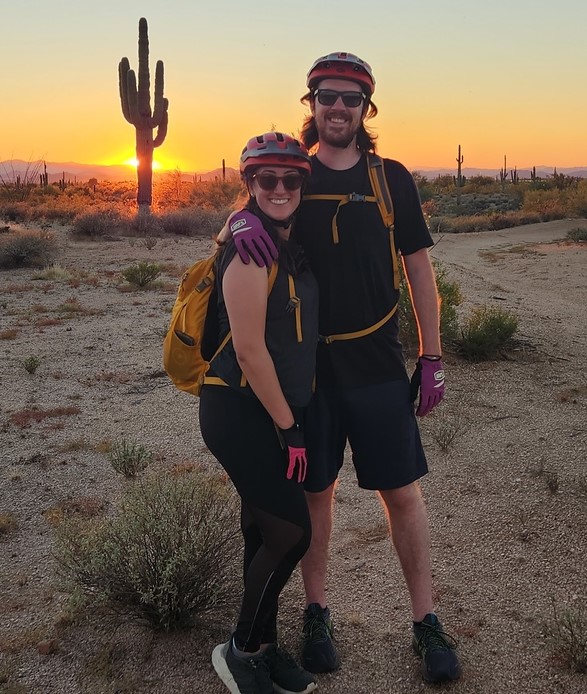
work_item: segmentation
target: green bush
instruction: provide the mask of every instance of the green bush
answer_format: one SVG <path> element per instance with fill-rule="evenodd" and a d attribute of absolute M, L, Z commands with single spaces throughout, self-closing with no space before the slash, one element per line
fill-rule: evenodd
<path fill-rule="evenodd" d="M 518 318 L 512 313 L 496 307 L 482 306 L 473 310 L 470 316 L 464 321 L 459 338 L 456 341 L 459 353 L 464 357 L 472 361 L 484 361 L 497 357 L 506 346 L 516 332 L 518 325 Z"/>
<path fill-rule="evenodd" d="M 125 489 L 120 509 L 114 517 L 62 523 L 57 529 L 58 537 L 56 555 L 65 576 L 92 601 L 102 604 L 130 617 L 141 617 L 157 629 L 170 629 L 192 625 L 196 616 L 234 603 L 242 581 L 240 568 L 239 513 L 235 495 L 223 477 L 199 469 L 180 476 L 161 473 L 150 476 Z"/>
<path fill-rule="evenodd" d="M 546 629 L 556 657 L 571 670 L 578 673 L 587 673 L 587 611 L 584 605 L 580 605 L 578 609 L 566 609 L 560 612 L 554 606 L 554 617 L 551 623 L 547 624 Z"/>
<path fill-rule="evenodd" d="M 438 261 L 433 261 L 436 278 L 437 289 L 440 301 L 440 323 L 441 335 L 443 344 L 451 344 L 458 335 L 458 324 L 457 307 L 461 304 L 463 299 L 459 284 L 450 280 L 444 267 Z M 400 276 L 400 297 L 398 310 L 399 312 L 400 338 L 404 347 L 409 350 L 418 347 L 419 343 L 418 329 L 414 315 L 406 279 L 402 269 Z"/>
<path fill-rule="evenodd" d="M 47 234 L 24 233 L 20 234 L 8 234 L 0 243 L 0 268 L 6 269 L 22 267 L 41 267 L 47 265 L 55 256 L 57 249 L 54 238 Z"/>
<path fill-rule="evenodd" d="M 142 288 L 147 287 L 159 277 L 161 273 L 161 266 L 157 263 L 153 263 L 142 261 L 123 269 L 122 273 L 123 277 L 132 285 Z"/>
<path fill-rule="evenodd" d="M 26 371 L 31 375 L 35 374 L 37 370 L 40 365 L 41 361 L 39 357 L 33 355 L 24 359 L 22 363 Z"/>
<path fill-rule="evenodd" d="M 582 242 L 587 241 L 587 228 L 577 227 L 567 232 L 567 238 L 572 241 L 577 242 Z"/>
<path fill-rule="evenodd" d="M 142 471 L 152 462 L 153 456 L 151 452 L 141 444 L 131 443 L 124 440 L 114 444 L 108 455 L 111 464 L 114 470 L 128 478 L 132 478 Z"/>

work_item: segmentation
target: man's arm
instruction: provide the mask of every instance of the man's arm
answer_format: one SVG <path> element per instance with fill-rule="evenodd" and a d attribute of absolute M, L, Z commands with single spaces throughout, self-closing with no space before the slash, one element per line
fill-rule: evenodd
<path fill-rule="evenodd" d="M 438 356 L 442 355 L 440 335 L 439 301 L 434 272 L 429 256 L 427 247 L 402 257 L 412 304 L 418 327 L 420 348 L 419 355 L 429 355 Z"/>
<path fill-rule="evenodd" d="M 403 262 L 419 334 L 419 356 L 415 371 L 411 379 L 411 398 L 413 402 L 419 397 L 416 413 L 417 416 L 425 416 L 435 408 L 443 398 L 445 389 L 443 365 L 441 359 L 440 323 L 439 312 L 439 302 L 434 272 L 426 247 L 403 257 Z"/>

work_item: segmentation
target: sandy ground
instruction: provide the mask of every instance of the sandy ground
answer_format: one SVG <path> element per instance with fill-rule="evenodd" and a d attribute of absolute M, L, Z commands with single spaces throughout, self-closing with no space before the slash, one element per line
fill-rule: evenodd
<path fill-rule="evenodd" d="M 212 462 L 196 426 L 197 401 L 175 390 L 161 371 L 161 344 L 179 273 L 191 260 L 205 253 L 209 243 L 200 239 L 161 239 L 152 250 L 128 240 L 100 243 L 73 241 L 64 230 L 56 230 L 60 246 L 58 264 L 85 274 L 76 288 L 67 282 L 33 279 L 38 272 L 26 270 L 0 272 L 0 334 L 15 329 L 13 339 L 0 340 L 0 513 L 14 513 L 19 526 L 0 541 L 0 691 L 55 694 L 132 692 L 220 694 L 225 691 L 208 661 L 212 648 L 230 632 L 232 614 L 222 615 L 188 632 L 154 636 L 139 625 L 111 626 L 96 615 L 68 628 L 59 627 L 66 602 L 51 554 L 54 532 L 43 513 L 68 498 L 91 497 L 113 502 L 123 484 L 97 446 L 126 437 L 152 448 L 164 466 L 187 460 Z M 444 688 L 459 694 L 577 693 L 586 691 L 586 676 L 572 673 L 554 656 L 545 628 L 554 608 L 584 609 L 587 595 L 586 535 L 587 531 L 587 316 L 586 245 L 561 242 L 570 228 L 587 225 L 586 221 L 570 220 L 494 232 L 436 237 L 432 254 L 460 284 L 465 298 L 463 314 L 475 305 L 490 304 L 514 311 L 520 318 L 518 347 L 503 361 L 472 365 L 447 354 L 447 396 L 440 409 L 421 423 L 431 471 L 421 483 L 430 513 L 436 607 L 448 631 L 457 638 L 464 671 L 461 681 Z M 349 459 L 339 485 L 328 589 L 343 666 L 337 674 L 319 677 L 319 691 L 328 694 L 398 694 L 427 691 L 410 646 L 410 615 L 407 594 L 376 497 L 357 488 Z M 127 293 L 119 291 L 121 269 L 140 258 L 165 263 L 167 289 Z M 281 618 L 283 644 L 297 654 L 303 595 L 298 571 L 283 594 Z M 51 418 L 21 429 L 10 416 L 32 406 L 39 408 L 76 407 L 78 415 Z M 21 361 L 32 354 L 42 360 L 35 375 L 26 374 Z M 56 636 L 54 653 L 40 655 L 36 643 Z M 439 444 L 452 432 L 457 434 L 445 452 Z M 75 298 L 79 308 L 65 312 Z"/>

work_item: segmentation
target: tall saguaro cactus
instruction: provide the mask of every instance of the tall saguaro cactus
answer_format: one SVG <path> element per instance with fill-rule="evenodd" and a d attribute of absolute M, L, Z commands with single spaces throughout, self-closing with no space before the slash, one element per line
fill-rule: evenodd
<path fill-rule="evenodd" d="M 149 48 L 147 20 L 140 17 L 139 25 L 138 54 L 139 58 L 138 71 L 138 87 L 135 73 L 130 67 L 129 60 L 124 56 L 119 63 L 119 86 L 122 110 L 125 119 L 136 128 L 136 139 L 137 177 L 138 182 L 137 199 L 139 213 L 149 213 L 152 202 L 152 176 L 153 150 L 162 144 L 166 137 L 168 124 L 168 99 L 164 98 L 164 65 L 160 59 L 156 64 L 153 111 L 151 110 L 150 93 Z M 153 129 L 158 129 L 154 138 Z"/>

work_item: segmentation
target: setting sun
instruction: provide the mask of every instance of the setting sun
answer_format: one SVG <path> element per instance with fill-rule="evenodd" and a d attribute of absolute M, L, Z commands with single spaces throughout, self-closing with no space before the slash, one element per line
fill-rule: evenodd
<path fill-rule="evenodd" d="M 132 157 L 122 162 L 124 165 L 136 168 L 138 167 L 138 160 L 134 157 Z M 153 171 L 160 170 L 162 169 L 162 165 L 153 159 L 152 166 Z"/>

